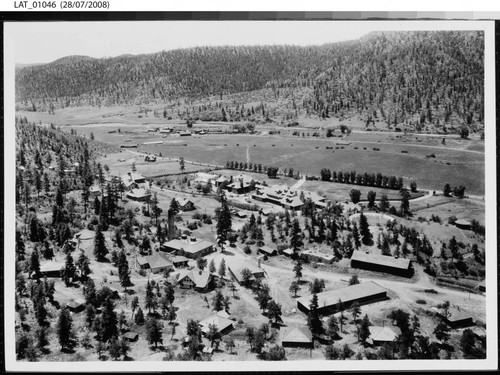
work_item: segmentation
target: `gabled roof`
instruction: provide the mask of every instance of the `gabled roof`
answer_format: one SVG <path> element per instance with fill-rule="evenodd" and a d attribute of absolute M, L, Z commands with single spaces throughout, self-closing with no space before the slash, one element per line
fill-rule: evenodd
<path fill-rule="evenodd" d="M 72 309 L 77 309 L 84 305 L 85 304 L 85 300 L 79 299 L 75 300 L 73 300 L 67 304 L 68 307 Z"/>
<path fill-rule="evenodd" d="M 83 229 L 83 230 L 75 234 L 75 238 L 82 240 L 90 240 L 94 238 L 95 236 L 95 232 L 87 229 Z"/>
<path fill-rule="evenodd" d="M 178 203 L 180 207 L 184 207 L 186 204 L 190 202 L 194 204 L 195 203 L 191 200 L 187 198 L 183 197 L 177 199 L 176 200 Z"/>
<path fill-rule="evenodd" d="M 373 341 L 390 342 L 394 341 L 397 337 L 397 336 L 401 334 L 401 329 L 396 326 L 369 326 L 370 336 Z"/>
<path fill-rule="evenodd" d="M 450 322 L 459 322 L 465 320 L 473 319 L 472 315 L 462 310 L 460 310 L 456 308 L 450 308 L 449 310 L 450 316 L 446 319 Z"/>
<path fill-rule="evenodd" d="M 395 258 L 391 256 L 387 256 L 379 254 L 368 253 L 361 251 L 354 251 L 350 261 L 359 261 L 372 264 L 406 270 L 410 267 L 410 260 L 402 258 Z"/>
<path fill-rule="evenodd" d="M 264 246 L 259 247 L 259 251 L 262 251 L 268 254 L 272 254 L 276 252 L 276 250 L 272 248 L 271 248 L 268 246 L 264 245 Z"/>
<path fill-rule="evenodd" d="M 126 332 L 123 336 L 125 339 L 134 340 L 138 337 L 138 333 L 134 332 L 129 331 L 131 332 Z"/>
<path fill-rule="evenodd" d="M 162 254 L 158 253 L 155 252 L 153 255 L 144 257 L 138 258 L 138 262 L 142 261 L 149 264 L 150 268 L 154 269 L 159 268 L 171 267 L 172 263 L 162 256 Z"/>
<path fill-rule="evenodd" d="M 310 330 L 305 327 L 295 327 L 287 333 L 286 333 L 282 339 L 282 341 L 288 342 L 301 343 L 311 343 L 312 341 L 312 335 L 310 331 Z"/>
<path fill-rule="evenodd" d="M 209 330 L 209 326 L 211 325 L 215 325 L 218 329 L 219 331 L 223 331 L 234 324 L 235 323 L 231 320 L 223 316 L 220 312 L 212 315 L 206 318 L 199 323 L 200 327 L 201 325 L 202 332 L 207 333 Z"/>
<path fill-rule="evenodd" d="M 185 240 L 174 239 L 165 243 L 164 242 L 164 246 L 172 248 L 176 250 L 183 250 L 188 253 L 194 253 L 194 254 L 207 248 L 214 245 L 213 243 L 203 240 L 197 240 L 196 242 Z"/>
<path fill-rule="evenodd" d="M 195 269 L 190 271 L 188 270 L 183 271 L 185 270 L 179 272 L 179 276 L 178 280 L 179 284 L 183 279 L 188 278 L 194 283 L 197 288 L 199 288 L 203 289 L 207 286 L 210 281 L 211 277 L 211 274 L 205 271 L 200 271 L 199 269 Z"/>
<path fill-rule="evenodd" d="M 40 266 L 40 272 L 56 272 L 61 270 L 65 265 L 65 263 L 61 262 L 52 261 L 48 261 L 44 263 L 41 263 Z"/>
<path fill-rule="evenodd" d="M 313 249 L 306 249 L 301 252 L 301 255 L 308 255 L 320 258 L 326 261 L 331 261 L 336 257 L 332 254 L 327 254 L 317 250 Z"/>
<path fill-rule="evenodd" d="M 152 195 L 145 190 L 145 189 L 141 188 L 137 189 L 132 189 L 129 193 L 128 191 L 126 195 L 129 197 L 138 199 L 143 198 Z"/>
<path fill-rule="evenodd" d="M 317 294 L 319 308 L 336 305 L 340 299 L 342 302 L 347 303 L 377 294 L 386 292 L 388 291 L 379 285 L 373 282 L 366 282 L 324 292 Z M 304 306 L 308 307 L 312 297 L 310 296 L 305 296 L 296 300 Z"/>
<path fill-rule="evenodd" d="M 239 283 L 240 282 L 242 281 L 242 276 L 241 274 L 244 268 L 248 269 L 255 278 L 256 275 L 260 275 L 265 272 L 264 271 L 264 270 L 248 260 L 241 261 L 243 262 L 229 264 L 228 267 L 231 271 Z"/>

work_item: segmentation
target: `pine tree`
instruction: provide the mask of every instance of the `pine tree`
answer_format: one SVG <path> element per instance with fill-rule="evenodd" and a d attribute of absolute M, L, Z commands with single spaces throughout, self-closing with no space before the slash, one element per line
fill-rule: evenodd
<path fill-rule="evenodd" d="M 358 340 L 364 347 L 366 344 L 366 340 L 369 338 L 370 334 L 369 327 L 371 324 L 369 320 L 368 315 L 367 316 L 366 313 L 361 322 L 358 326 L 357 331 L 358 336 Z"/>
<path fill-rule="evenodd" d="M 107 249 L 104 236 L 102 232 L 102 230 L 100 224 L 97 228 L 95 235 L 94 242 L 94 254 L 96 258 L 96 260 L 100 262 L 104 261 L 105 257 L 108 253 L 108 249 Z"/>
<path fill-rule="evenodd" d="M 224 297 L 220 289 L 218 289 L 215 294 L 212 300 L 213 308 L 216 312 L 223 310 L 224 306 Z"/>
<path fill-rule="evenodd" d="M 60 310 L 58 319 L 57 328 L 57 334 L 59 342 L 61 346 L 61 350 L 63 350 L 69 346 L 71 341 L 72 333 L 72 319 L 68 309 L 65 307 Z"/>
<path fill-rule="evenodd" d="M 300 284 L 300 280 L 302 276 L 302 264 L 300 260 L 301 259 L 297 259 L 297 260 L 295 263 L 293 270 L 295 273 L 295 277 L 296 277 L 299 284 Z"/>
<path fill-rule="evenodd" d="M 357 225 L 354 221 L 352 233 L 354 241 L 355 247 L 357 250 L 361 245 L 360 236 Z"/>
<path fill-rule="evenodd" d="M 390 204 L 388 198 L 387 194 L 382 194 L 379 204 L 379 207 L 380 211 L 385 212 L 387 212 L 389 209 Z"/>
<path fill-rule="evenodd" d="M 135 317 L 135 322 L 137 325 L 141 325 L 144 324 L 145 320 L 144 314 L 142 309 L 139 307 L 137 311 L 137 313 Z"/>
<path fill-rule="evenodd" d="M 62 279 L 64 282 L 66 286 L 70 286 L 72 282 L 76 275 L 76 267 L 75 267 L 72 255 L 69 252 L 66 257 L 65 267 L 63 269 L 61 273 Z"/>
<path fill-rule="evenodd" d="M 307 319 L 307 324 L 313 336 L 321 335 L 324 331 L 323 325 L 318 309 L 318 298 L 316 292 L 313 296 L 309 306 L 309 311 Z"/>
<path fill-rule="evenodd" d="M 326 333 L 330 340 L 333 341 L 338 335 L 339 325 L 337 320 L 335 316 L 331 315 L 327 321 L 326 329 Z"/>
<path fill-rule="evenodd" d="M 147 319 L 146 324 L 146 333 L 149 344 L 153 344 L 154 342 L 155 348 L 157 348 L 157 344 L 162 340 L 162 329 L 161 324 L 156 318 L 152 317 Z"/>
<path fill-rule="evenodd" d="M 216 268 L 214 259 L 211 259 L 210 263 L 209 264 L 209 272 L 212 274 L 216 272 Z"/>
<path fill-rule="evenodd" d="M 219 263 L 218 275 L 222 278 L 224 278 L 226 275 L 226 264 L 224 258 L 222 258 L 220 264 Z"/>
<path fill-rule="evenodd" d="M 95 321 L 96 311 L 92 304 L 88 304 L 86 305 L 85 314 L 85 321 L 86 323 L 88 328 L 91 328 L 93 325 L 94 319 Z"/>
<path fill-rule="evenodd" d="M 145 304 L 145 308 L 147 308 L 149 313 L 151 313 L 151 309 L 153 309 L 153 311 L 156 311 L 157 305 L 157 298 L 154 292 L 153 293 L 153 288 L 149 280 L 147 282 L 146 289 Z"/>
<path fill-rule="evenodd" d="M 298 252 L 303 244 L 302 239 L 302 233 L 299 222 L 297 218 L 296 217 L 293 221 L 291 236 L 290 241 L 290 246 L 292 247 L 294 254 L 295 259 L 298 255 Z"/>
<path fill-rule="evenodd" d="M 369 229 L 369 225 L 366 216 L 361 211 L 359 219 L 359 228 L 362 239 L 363 244 L 368 245 L 371 243 L 372 235 Z"/>
<path fill-rule="evenodd" d="M 231 218 L 231 214 L 223 191 L 220 196 L 221 203 L 221 207 L 217 216 L 217 226 L 216 224 L 217 232 L 217 240 L 219 245 L 222 251 L 224 250 L 224 246 L 226 242 L 228 234 L 231 230 L 232 225 Z"/>
<path fill-rule="evenodd" d="M 119 254 L 118 257 L 118 270 L 120 281 L 121 286 L 125 288 L 125 289 L 131 284 L 129 272 L 129 267 L 127 258 L 124 250 L 122 249 Z"/>
<path fill-rule="evenodd" d="M 40 268 L 39 255 L 37 249 L 34 249 L 31 254 L 29 265 L 30 276 L 36 279 L 37 280 L 39 279 L 41 275 Z"/>
<path fill-rule="evenodd" d="M 82 282 L 86 282 L 91 271 L 89 266 L 90 262 L 88 258 L 85 254 L 83 250 L 81 250 L 78 260 L 76 264 L 80 272 L 80 279 Z"/>
<path fill-rule="evenodd" d="M 105 302 L 102 314 L 102 341 L 107 341 L 118 336 L 117 321 L 117 316 L 114 310 L 114 305 L 110 297 L 108 297 Z"/>
<path fill-rule="evenodd" d="M 351 308 L 352 315 L 353 317 L 353 321 L 356 322 L 359 315 L 361 314 L 361 310 L 360 305 L 358 301 L 355 301 Z"/>
<path fill-rule="evenodd" d="M 300 285 L 295 279 L 291 284 L 289 290 L 290 292 L 294 293 L 294 297 L 297 297 L 297 293 L 300 289 Z"/>

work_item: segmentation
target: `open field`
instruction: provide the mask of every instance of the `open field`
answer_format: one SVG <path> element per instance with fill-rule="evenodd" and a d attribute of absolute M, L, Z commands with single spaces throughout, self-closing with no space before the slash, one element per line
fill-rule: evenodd
<path fill-rule="evenodd" d="M 441 136 L 407 135 L 395 133 L 369 132 L 354 132 L 342 139 L 336 138 L 323 138 L 291 137 L 292 128 L 278 128 L 284 132 L 280 135 L 211 135 L 184 137 L 170 135 L 164 138 L 160 133 L 146 133 L 148 125 L 185 127 L 183 120 L 169 120 L 159 119 L 152 116 L 139 118 L 138 111 L 121 107 L 102 108 L 86 111 L 82 108 L 69 108 L 52 115 L 43 113 L 21 112 L 20 116 L 27 116 L 29 120 L 45 123 L 52 122 L 63 127 L 69 125 L 80 133 L 89 136 L 92 132 L 97 140 L 117 145 L 123 143 L 125 139 L 131 139 L 140 146 L 136 151 L 155 153 L 167 157 L 177 158 L 181 156 L 190 161 L 224 165 L 228 160 L 245 161 L 294 169 L 302 173 L 319 175 L 320 169 L 325 168 L 338 171 L 379 172 L 389 175 L 403 176 L 406 182 L 413 180 L 417 181 L 418 186 L 441 191 L 446 182 L 453 186 L 466 185 L 466 193 L 484 195 L 484 142 L 477 140 L 464 140 L 455 135 L 446 136 L 446 145 L 441 144 Z M 162 144 L 145 145 L 141 143 L 161 140 Z M 120 129 L 121 133 L 108 133 Z M 350 144 L 336 144 L 340 142 L 345 142 Z M 229 127 L 234 123 L 225 123 Z M 325 129 L 328 122 L 323 122 Z M 432 154 L 436 157 L 426 157 Z"/>

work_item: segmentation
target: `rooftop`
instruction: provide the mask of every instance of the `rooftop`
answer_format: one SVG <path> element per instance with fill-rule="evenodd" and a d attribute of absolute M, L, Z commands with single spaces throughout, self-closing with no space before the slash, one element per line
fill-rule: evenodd
<path fill-rule="evenodd" d="M 208 284 L 210 280 L 210 273 L 197 269 L 193 269 L 195 270 L 181 270 L 179 273 L 178 282 L 187 277 L 188 278 L 195 284 L 197 288 L 205 288 Z"/>
<path fill-rule="evenodd" d="M 133 189 L 125 195 L 129 196 L 127 197 L 138 198 L 144 198 L 151 195 L 151 194 L 146 191 L 145 189 L 141 188 L 137 189 Z"/>
<path fill-rule="evenodd" d="M 150 267 L 150 268 L 154 269 L 155 268 L 162 268 L 172 266 L 172 263 L 161 254 L 156 252 L 152 255 L 138 258 L 138 260 L 139 264 L 143 264 L 148 263 Z"/>
<path fill-rule="evenodd" d="M 222 312 L 218 312 L 200 321 L 199 325 L 203 328 L 201 328 L 204 333 L 208 332 L 209 331 L 209 327 L 210 325 L 214 325 L 219 329 L 217 330 L 222 331 L 233 325 L 234 322 L 223 315 Z"/>
<path fill-rule="evenodd" d="M 369 328 L 371 339 L 374 341 L 380 341 L 391 342 L 395 340 L 397 336 L 401 334 L 400 328 L 396 326 L 370 326 Z"/>
<path fill-rule="evenodd" d="M 176 250 L 183 250 L 188 253 L 196 253 L 214 245 L 213 243 L 204 240 L 194 239 L 197 241 L 192 241 L 189 239 L 185 240 L 175 239 L 164 243 L 164 247 L 165 246 L 172 248 Z"/>
<path fill-rule="evenodd" d="M 373 282 L 366 282 L 324 292 L 317 294 L 319 307 L 332 306 L 338 303 L 340 299 L 343 303 L 349 303 L 349 302 L 380 293 L 386 292 L 386 289 Z M 309 306 L 312 296 L 306 296 L 296 300 L 304 306 Z"/>
<path fill-rule="evenodd" d="M 311 343 L 312 341 L 312 335 L 309 329 L 305 327 L 295 327 L 289 331 L 284 334 L 281 341 L 300 343 Z"/>
<path fill-rule="evenodd" d="M 379 254 L 368 253 L 361 251 L 354 251 L 350 261 L 359 261 L 367 263 L 377 264 L 382 266 L 396 268 L 406 270 L 410 267 L 410 260 L 402 258 L 395 258 L 391 256 L 387 256 Z"/>

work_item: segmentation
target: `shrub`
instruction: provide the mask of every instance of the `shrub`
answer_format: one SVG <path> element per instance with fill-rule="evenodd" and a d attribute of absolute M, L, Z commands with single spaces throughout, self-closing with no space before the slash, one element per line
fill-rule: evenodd
<path fill-rule="evenodd" d="M 422 299 L 417 299 L 416 302 L 418 304 L 426 304 L 426 300 Z"/>
<path fill-rule="evenodd" d="M 191 230 L 195 230 L 198 229 L 198 226 L 196 222 L 190 222 L 187 224 L 187 228 Z"/>

